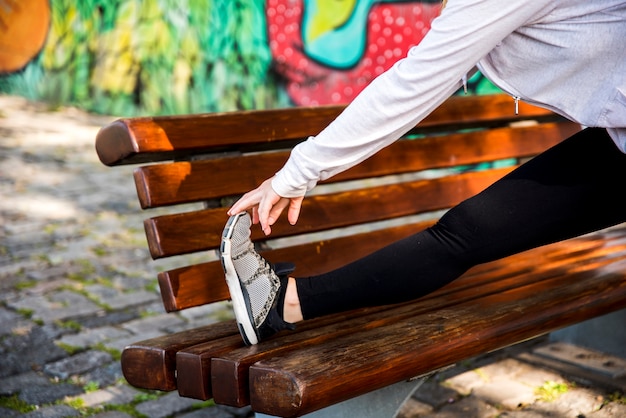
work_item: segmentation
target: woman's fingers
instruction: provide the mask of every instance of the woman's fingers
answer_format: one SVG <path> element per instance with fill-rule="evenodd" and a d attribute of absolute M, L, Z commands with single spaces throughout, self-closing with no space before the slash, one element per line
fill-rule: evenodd
<path fill-rule="evenodd" d="M 292 225 L 296 225 L 300 213 L 301 207 L 304 197 L 293 198 L 289 199 L 289 206 L 287 215 L 289 223 Z"/>
<path fill-rule="evenodd" d="M 227 212 L 229 216 L 252 209 L 252 218 L 253 224 L 259 224 L 265 235 L 271 234 L 271 227 L 279 218 L 285 208 L 288 208 L 287 215 L 289 223 L 293 225 L 297 222 L 299 215 L 303 197 L 291 198 L 285 198 L 278 195 L 273 189 L 271 185 L 271 179 L 267 179 L 257 188 L 243 195 Z"/>

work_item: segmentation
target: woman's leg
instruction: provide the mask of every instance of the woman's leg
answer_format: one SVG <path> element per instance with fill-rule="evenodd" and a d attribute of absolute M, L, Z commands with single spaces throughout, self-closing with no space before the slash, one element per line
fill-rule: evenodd
<path fill-rule="evenodd" d="M 390 245 L 372 254 L 334 271 L 314 277 L 298 278 L 295 282 L 297 290 L 290 286 L 285 297 L 293 302 L 295 297 L 305 319 L 356 308 L 402 302 L 423 296 L 456 279 L 472 266 L 550 243 L 577 236 L 626 221 L 626 209 L 621 205 L 623 185 L 626 174 L 626 156 L 617 149 L 605 130 L 595 128 L 580 132 L 531 160 L 480 193 L 448 211 L 433 227 Z M 292 306 L 285 304 L 285 318 L 289 320 Z"/>

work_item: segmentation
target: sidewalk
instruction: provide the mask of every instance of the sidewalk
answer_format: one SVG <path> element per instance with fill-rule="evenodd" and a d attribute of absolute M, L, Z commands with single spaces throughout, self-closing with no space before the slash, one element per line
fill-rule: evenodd
<path fill-rule="evenodd" d="M 158 293 L 157 272 L 168 268 L 173 261 L 155 262 L 150 259 L 143 234 L 142 217 L 131 180 L 132 167 L 106 168 L 98 160 L 92 145 L 98 129 L 113 118 L 91 115 L 75 109 L 49 110 L 45 105 L 31 103 L 21 98 L 0 96 L 0 417 L 55 417 L 78 416 L 117 417 L 205 417 L 216 418 L 253 417 L 249 408 L 235 409 L 179 397 L 175 394 L 137 390 L 125 383 L 119 365 L 120 352 L 127 343 L 203 325 L 231 314 L 227 303 L 215 309 L 196 308 L 177 314 L 165 314 Z M 612 375 L 570 364 L 559 372 L 540 361 L 534 349 L 547 343 L 542 338 L 461 364 L 429 380 L 404 406 L 401 417 L 513 417 L 517 418 L 562 417 L 626 417 L 626 367 Z"/>

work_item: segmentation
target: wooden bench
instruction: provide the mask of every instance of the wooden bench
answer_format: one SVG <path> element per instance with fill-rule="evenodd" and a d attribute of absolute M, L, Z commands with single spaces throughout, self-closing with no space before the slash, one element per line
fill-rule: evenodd
<path fill-rule="evenodd" d="M 249 405 L 258 413 L 287 417 L 306 414 L 436 370 L 451 364 L 626 307 L 626 228 L 619 226 L 575 239 L 550 245 L 476 267 L 455 282 L 422 299 L 398 305 L 363 309 L 299 323 L 296 331 L 283 333 L 254 347 L 244 347 L 233 319 L 129 345 L 122 354 L 123 373 L 131 386 L 177 392 L 181 395 L 237 407 Z M 513 165 L 542 151 L 581 128 L 549 112 L 520 102 L 516 116 L 513 99 L 505 95 L 452 97 L 405 137 L 368 160 L 318 186 L 305 201 L 296 227 L 280 219 L 268 240 L 256 227 L 251 235 L 263 255 L 272 262 L 291 261 L 297 265 L 296 275 L 317 274 L 340 266 L 432 224 L 444 210 L 473 195 L 512 169 Z M 102 128 L 96 139 L 97 154 L 105 165 L 142 164 L 133 173 L 142 209 L 181 205 L 181 212 L 150 217 L 144 221 L 150 252 L 154 259 L 201 252 L 204 261 L 160 273 L 158 279 L 165 309 L 170 312 L 229 299 L 217 253 L 228 207 L 241 194 L 257 186 L 281 167 L 294 144 L 320 131 L 341 112 L 341 107 L 316 107 L 163 117 L 122 119 Z M 189 202 L 203 202 L 200 208 L 189 209 Z"/>

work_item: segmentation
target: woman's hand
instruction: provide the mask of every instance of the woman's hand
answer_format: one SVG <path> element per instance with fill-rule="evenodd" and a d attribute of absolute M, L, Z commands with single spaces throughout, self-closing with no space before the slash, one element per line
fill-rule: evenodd
<path fill-rule="evenodd" d="M 228 212 L 230 216 L 252 208 L 252 219 L 254 224 L 260 223 L 262 229 L 266 236 L 271 234 L 271 227 L 277 220 L 284 209 L 288 208 L 287 216 L 290 224 L 294 225 L 298 219 L 302 202 L 304 197 L 288 198 L 279 196 L 271 187 L 271 178 L 264 181 L 260 186 L 244 195 L 232 206 Z"/>

